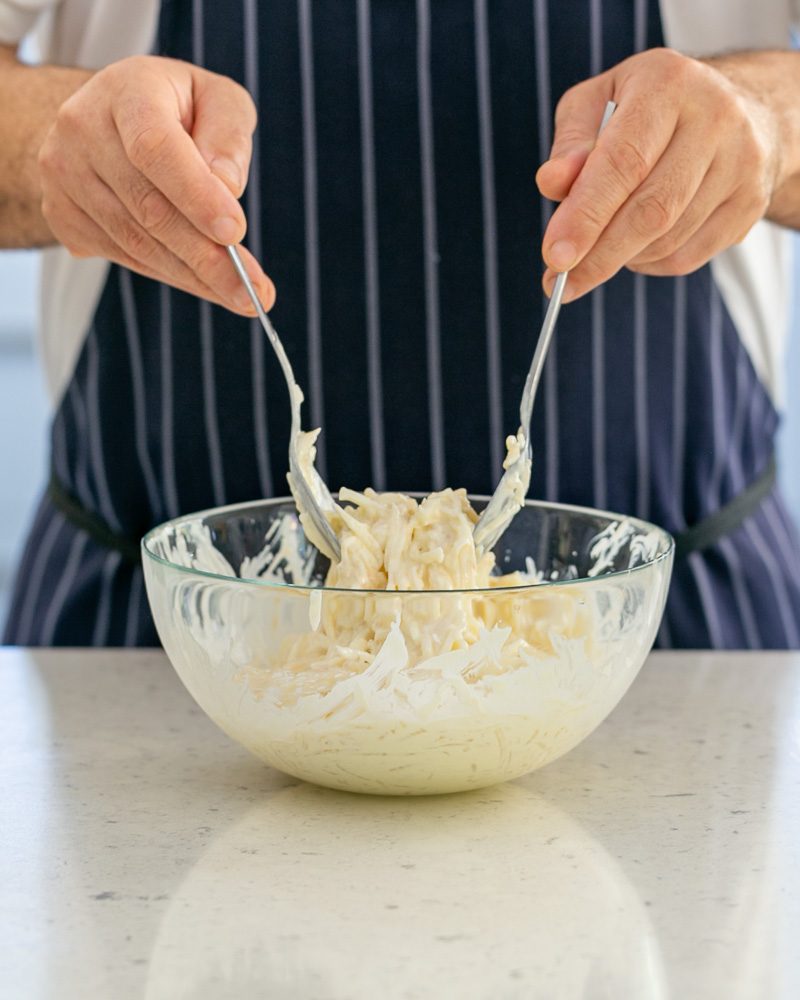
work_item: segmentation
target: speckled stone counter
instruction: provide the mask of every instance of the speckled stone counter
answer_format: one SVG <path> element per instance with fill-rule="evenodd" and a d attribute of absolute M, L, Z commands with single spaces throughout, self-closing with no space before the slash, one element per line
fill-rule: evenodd
<path fill-rule="evenodd" d="M 266 768 L 218 732 L 194 705 L 160 652 L 1 650 L 0 666 L 0 996 L 11 998 L 193 1000 L 417 998 L 509 1000 L 513 998 L 679 998 L 798 998 L 800 987 L 800 654 L 653 655 L 621 705 L 591 738 L 565 758 L 526 778 L 485 791 L 441 798 L 400 800 L 359 797 L 310 787 Z"/>

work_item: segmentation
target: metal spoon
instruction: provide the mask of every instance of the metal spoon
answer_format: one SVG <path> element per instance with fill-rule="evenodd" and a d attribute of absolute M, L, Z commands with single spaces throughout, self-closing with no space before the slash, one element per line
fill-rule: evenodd
<path fill-rule="evenodd" d="M 331 560 L 339 562 L 341 558 L 340 544 L 323 511 L 334 511 L 336 505 L 326 485 L 312 463 L 306 463 L 305 471 L 298 455 L 298 441 L 301 433 L 300 408 L 304 396 L 295 379 L 290 362 L 283 346 L 260 301 L 236 247 L 228 246 L 227 251 L 242 282 L 255 308 L 259 320 L 276 354 L 288 387 L 291 406 L 291 427 L 289 445 L 289 484 L 299 511 L 307 515 L 311 523 L 312 531 L 307 533 L 311 541 Z"/>
<path fill-rule="evenodd" d="M 476 548 L 486 551 L 493 549 L 517 513 L 522 508 L 530 483 L 532 463 L 532 451 L 529 436 L 529 430 L 535 396 L 550 343 L 554 332 L 568 273 L 560 272 L 556 278 L 522 396 L 520 408 L 520 426 L 516 436 L 520 446 L 519 456 L 508 464 L 496 489 L 473 529 L 473 537 Z M 616 108 L 615 102 L 608 101 L 598 131 L 598 137 Z"/>

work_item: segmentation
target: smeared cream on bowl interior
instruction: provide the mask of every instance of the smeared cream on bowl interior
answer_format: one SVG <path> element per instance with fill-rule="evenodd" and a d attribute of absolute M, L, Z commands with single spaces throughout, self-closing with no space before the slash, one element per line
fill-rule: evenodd
<path fill-rule="evenodd" d="M 342 560 L 329 568 L 324 589 L 310 594 L 309 631 L 285 637 L 275 657 L 248 666 L 241 676 L 271 719 L 261 755 L 276 767 L 317 783 L 363 792 L 420 794 L 478 787 L 527 772 L 570 748 L 593 728 L 608 699 L 616 701 L 631 680 L 621 657 L 618 684 L 604 677 L 600 697 L 594 680 L 609 668 L 605 645 L 595 641 L 597 611 L 578 587 L 543 588 L 533 595 L 536 573 L 496 575 L 494 554 L 476 552 L 472 532 L 477 517 L 464 490 L 443 490 L 419 501 L 402 494 L 342 489 L 331 522 L 341 542 Z M 587 698 L 576 700 L 563 684 L 565 670 L 585 681 Z"/>

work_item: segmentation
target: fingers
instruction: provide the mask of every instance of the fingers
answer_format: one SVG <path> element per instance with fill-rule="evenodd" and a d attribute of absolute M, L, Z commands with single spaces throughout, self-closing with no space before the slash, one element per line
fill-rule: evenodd
<path fill-rule="evenodd" d="M 550 200 L 560 202 L 566 197 L 574 182 L 583 167 L 592 147 L 586 146 L 585 148 L 573 150 L 558 157 L 552 157 L 539 168 L 536 175 L 536 183 L 542 195 Z"/>
<path fill-rule="evenodd" d="M 683 230 L 687 237 L 692 234 L 687 227 L 698 228 L 718 204 L 716 177 L 713 184 L 704 183 L 710 167 L 710 152 L 702 153 L 703 147 L 693 129 L 679 126 L 669 147 L 646 179 L 618 210 L 599 237 L 589 253 L 571 272 L 564 300 L 570 301 L 611 277 L 623 266 L 662 238 L 669 244 L 669 233 L 673 239 Z M 705 186 L 706 190 L 699 200 L 698 195 Z M 677 247 L 672 244 L 670 252 Z"/>
<path fill-rule="evenodd" d="M 630 266 L 661 260 L 671 255 L 692 237 L 720 205 L 720 192 L 723 188 L 723 179 L 721 175 L 726 172 L 718 163 L 713 163 L 709 169 L 695 195 L 682 214 L 669 230 L 646 246 L 626 263 Z"/>
<path fill-rule="evenodd" d="M 632 98 L 626 106 L 621 105 L 608 124 L 567 195 L 550 220 L 543 242 L 543 255 L 548 266 L 557 271 L 571 270 L 590 252 L 609 223 L 635 190 L 647 179 L 672 139 L 677 123 L 677 114 L 671 102 L 663 102 L 654 108 L 645 107 L 643 102 Z"/>
<path fill-rule="evenodd" d="M 626 266 L 632 271 L 652 276 L 674 276 L 688 274 L 700 268 L 715 256 L 732 245 L 741 242 L 760 216 L 758 204 L 742 195 L 736 195 L 715 208 L 689 239 L 682 243 L 672 252 L 660 259 L 639 263 L 630 263 Z M 571 273 L 564 294 L 564 301 L 571 301 L 596 286 L 585 283 L 571 287 L 574 279 Z M 556 277 L 555 273 L 548 269 L 543 279 L 543 287 L 549 296 Z"/>
<path fill-rule="evenodd" d="M 660 260 L 628 265 L 631 270 L 653 276 L 671 276 L 691 273 L 701 267 L 717 254 L 735 243 L 741 242 L 758 219 L 758 215 L 753 213 L 745 198 L 738 195 L 718 206 L 692 236 L 677 249 Z M 737 234 L 732 240 L 731 233 Z"/>
<path fill-rule="evenodd" d="M 775 185 L 777 149 L 774 122 L 756 98 L 709 63 L 666 50 L 654 50 L 630 58 L 595 80 L 571 89 L 560 107 L 558 155 L 543 165 L 537 178 L 544 194 L 562 201 L 552 216 L 543 240 L 543 256 L 548 267 L 542 283 L 549 294 L 557 272 L 570 271 L 563 300 L 575 299 L 625 267 L 650 274 L 683 274 L 696 269 L 716 253 L 738 241 L 767 210 Z M 580 150 L 587 131 L 586 115 L 578 109 L 578 101 L 589 102 L 599 92 L 615 101 L 619 107 L 588 156 Z"/>
<path fill-rule="evenodd" d="M 537 186 L 544 197 L 556 201 L 563 201 L 585 163 L 596 142 L 598 129 L 607 101 L 611 99 L 611 78 L 607 73 L 598 77 L 581 83 L 567 91 L 558 103 L 556 110 L 553 143 L 549 159 L 539 169 L 536 176 Z"/>
<path fill-rule="evenodd" d="M 70 249 L 83 255 L 103 256 L 248 315 L 254 312 L 223 244 L 239 243 L 245 231 L 245 218 L 237 197 L 245 186 L 256 117 L 252 100 L 236 82 L 183 63 L 154 57 L 136 57 L 115 63 L 95 75 L 63 105 L 38 157 L 45 216 L 56 238 L 70 239 Z M 275 298 L 274 286 L 251 256 L 243 250 L 245 265 L 265 308 L 270 308 Z M 80 225 L 87 227 L 81 238 Z"/>
<path fill-rule="evenodd" d="M 160 78 L 157 85 L 150 88 L 146 97 L 129 87 L 123 89 L 111 107 L 113 122 L 121 142 L 127 162 L 156 189 L 202 234 L 220 244 L 237 243 L 243 238 L 246 226 L 242 209 L 225 183 L 213 174 L 183 123 L 177 116 L 173 89 Z"/>
<path fill-rule="evenodd" d="M 147 266 L 125 254 L 100 226 L 77 205 L 69 199 L 61 197 L 58 205 L 50 205 L 50 211 L 57 210 L 59 222 L 59 240 L 75 258 L 102 257 L 149 278 L 160 279 L 160 274 Z M 216 301 L 211 291 L 202 287 L 196 279 L 185 286 L 177 281 L 174 287 Z"/>
<path fill-rule="evenodd" d="M 251 306 L 224 248 L 197 230 L 185 216 L 145 177 L 128 162 L 121 149 L 117 150 L 111 141 L 96 159 L 95 166 L 98 176 L 119 204 L 116 209 L 110 197 L 104 197 L 102 191 L 71 192 L 76 201 L 117 239 L 127 252 L 151 266 L 157 266 L 156 261 L 165 259 L 156 253 L 155 243 L 168 250 L 172 259 L 176 258 L 205 285 L 214 290 L 215 296 L 239 312 L 249 312 Z M 262 301 L 271 304 L 275 296 L 274 287 L 259 265 L 253 261 L 249 273 Z M 150 237 L 150 242 L 137 242 L 133 247 L 130 241 L 137 231 Z M 165 268 L 165 276 L 168 281 L 178 276 L 173 270 Z M 129 219 L 138 225 L 132 234 Z M 145 252 L 149 255 L 144 260 L 141 255 Z"/>
<path fill-rule="evenodd" d="M 238 199 L 245 189 L 252 152 L 252 137 L 257 121 L 256 109 L 252 99 L 246 90 L 233 81 L 222 77 L 203 76 L 195 87 L 195 112 L 191 138 L 213 174 L 221 180 Z"/>
<path fill-rule="evenodd" d="M 243 315 L 253 316 L 255 311 L 223 249 L 217 246 L 227 283 L 231 288 L 230 294 L 220 295 L 214 286 L 207 284 L 182 261 L 155 240 L 131 216 L 119 211 L 119 204 L 111 190 L 98 178 L 87 178 L 81 190 L 81 201 L 75 201 L 61 194 L 56 204 L 48 203 L 47 214 L 57 218 L 57 238 L 76 257 L 104 257 L 147 277 L 167 282 L 174 287 L 209 300 Z M 251 279 L 260 269 L 247 250 L 241 247 L 240 252 Z M 268 292 L 262 299 L 265 309 L 271 309 L 276 295 L 270 282 Z M 104 219 L 100 225 L 93 216 L 95 212 Z"/>

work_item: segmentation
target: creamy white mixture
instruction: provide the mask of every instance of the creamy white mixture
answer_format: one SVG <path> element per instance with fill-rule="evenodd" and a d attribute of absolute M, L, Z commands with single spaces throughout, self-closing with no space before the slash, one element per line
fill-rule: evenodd
<path fill-rule="evenodd" d="M 471 533 L 477 519 L 464 490 L 435 492 L 419 502 L 406 495 L 394 493 L 378 494 L 369 489 L 362 493 L 344 489 L 338 494 L 343 503 L 329 519 L 341 542 L 342 560 L 331 565 L 324 585 L 338 590 L 315 593 L 309 609 L 312 632 L 288 638 L 264 681 L 272 686 L 279 671 L 288 690 L 327 693 L 340 680 L 363 673 L 388 644 L 401 648 L 405 668 L 414 667 L 435 657 L 472 648 L 490 630 L 498 626 L 512 629 L 514 638 L 503 644 L 508 667 L 518 667 L 521 646 L 544 642 L 538 616 L 532 616 L 520 593 L 484 593 L 497 588 L 524 587 L 533 581 L 524 573 L 494 576 L 494 554 L 477 552 Z"/>
<path fill-rule="evenodd" d="M 492 549 L 524 504 L 531 480 L 532 466 L 529 446 L 524 432 L 521 427 L 516 435 L 511 435 L 506 438 L 506 457 L 503 464 L 504 472 L 499 484 L 480 517 L 477 528 L 474 533 L 477 547 L 483 549 Z"/>
<path fill-rule="evenodd" d="M 472 531 L 477 518 L 463 490 L 447 490 L 418 501 L 405 495 L 343 490 L 331 521 L 342 545 L 342 561 L 330 567 L 325 589 L 312 593 L 308 606 L 309 630 L 286 636 L 275 656 L 247 667 L 243 673 L 261 708 L 264 736 L 253 748 L 273 765 L 308 780 L 356 791 L 391 793 L 428 793 L 479 787 L 527 772 L 564 752 L 586 735 L 617 701 L 640 664 L 641 634 L 609 645 L 600 626 L 601 612 L 579 587 L 538 588 L 527 574 L 494 575 L 494 555 L 476 551 Z M 612 676 L 610 656 L 614 655 L 617 668 Z"/>

